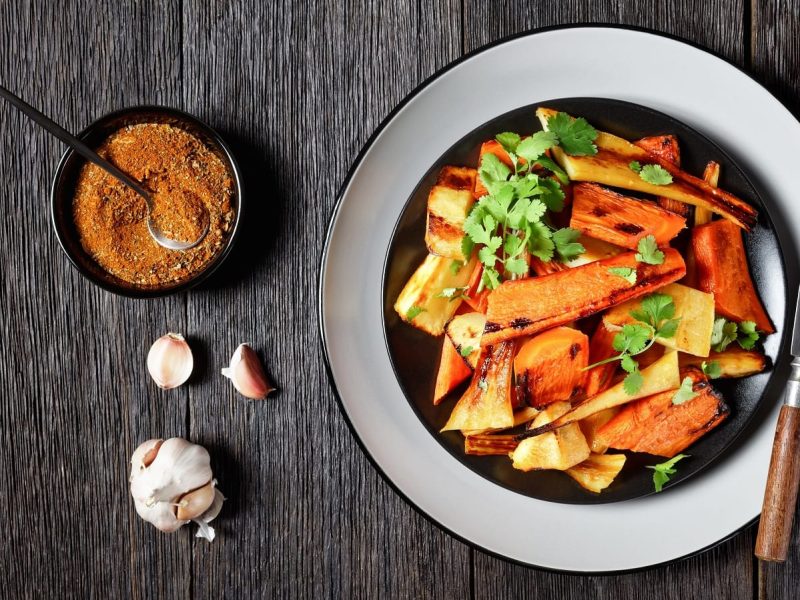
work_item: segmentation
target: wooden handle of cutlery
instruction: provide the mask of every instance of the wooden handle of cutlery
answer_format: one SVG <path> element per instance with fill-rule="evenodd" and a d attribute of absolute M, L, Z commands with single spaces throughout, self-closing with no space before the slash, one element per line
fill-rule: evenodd
<path fill-rule="evenodd" d="M 755 550 L 755 555 L 761 560 L 781 562 L 786 559 L 790 540 L 800 477 L 800 408 L 784 405 L 781 409 L 776 430 Z"/>

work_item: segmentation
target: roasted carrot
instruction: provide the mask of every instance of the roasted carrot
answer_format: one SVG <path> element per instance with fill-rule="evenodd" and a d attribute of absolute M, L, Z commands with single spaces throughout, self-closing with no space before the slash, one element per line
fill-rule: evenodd
<path fill-rule="evenodd" d="M 696 263 L 693 250 L 691 244 L 688 244 L 685 251 L 685 259 L 687 270 L 686 275 L 682 281 L 684 285 L 698 289 Z M 717 188 L 720 171 L 720 165 L 713 161 L 709 161 L 704 171 L 704 181 Z M 694 226 L 704 225 L 712 220 L 713 214 L 709 210 L 699 207 L 695 207 L 694 216 Z"/>
<path fill-rule="evenodd" d="M 569 269 L 569 266 L 561 262 L 553 260 L 545 262 L 536 257 L 531 257 L 531 268 L 537 276 L 541 276 L 548 275 Z"/>
<path fill-rule="evenodd" d="M 588 363 L 589 355 L 589 339 L 582 331 L 568 327 L 557 327 L 535 336 L 522 345 L 514 361 L 514 370 L 518 389 L 527 404 L 540 408 L 557 401 L 574 401 L 584 396 L 584 381 L 586 374 L 584 370 Z"/>
<path fill-rule="evenodd" d="M 464 301 L 476 311 L 486 313 L 488 295 L 492 291 L 486 288 L 479 292 L 478 290 L 483 273 L 483 263 L 477 262 L 468 282 L 466 290 L 464 294 Z"/>
<path fill-rule="evenodd" d="M 657 265 L 639 264 L 633 251 L 547 276 L 504 282 L 492 292 L 488 299 L 487 320 L 481 344 L 489 345 L 526 335 L 530 335 L 591 315 L 628 300 L 645 295 L 682 277 L 685 273 L 684 261 L 678 251 L 671 248 L 664 248 L 664 263 Z M 635 284 L 608 271 L 613 267 L 627 267 L 637 271 L 637 279 Z"/>
<path fill-rule="evenodd" d="M 464 359 L 457 350 L 448 336 L 444 336 L 440 363 L 436 381 L 433 402 L 434 405 L 438 405 L 446 396 L 471 375 L 472 371 L 467 364 Z"/>
<path fill-rule="evenodd" d="M 620 353 L 613 348 L 613 341 L 617 333 L 609 330 L 601 319 L 592 336 L 590 344 L 590 364 L 594 364 L 605 360 Z M 603 391 L 612 385 L 613 376 L 619 364 L 615 361 L 596 366 L 586 372 L 585 393 L 587 397 L 591 397 Z"/>
<path fill-rule="evenodd" d="M 573 206 L 570 227 L 590 236 L 625 248 L 636 249 L 640 239 L 652 234 L 659 246 L 667 245 L 685 226 L 686 222 L 684 218 L 660 207 L 653 203 L 624 196 L 595 184 L 581 183 L 573 186 Z"/>
<path fill-rule="evenodd" d="M 599 130 L 595 141 L 598 151 L 596 155 L 580 156 L 567 155 L 559 146 L 552 149 L 554 158 L 566 172 L 572 181 L 591 181 L 611 186 L 668 197 L 694 205 L 704 207 L 733 221 L 748 231 L 757 221 L 757 211 L 745 201 L 722 189 L 714 188 L 700 179 L 689 174 L 667 161 L 619 137 Z M 645 181 L 629 167 L 631 161 L 660 165 L 672 175 L 673 182 L 666 185 L 656 185 Z M 548 128 L 548 119 L 556 114 L 554 110 L 541 107 L 535 111 L 544 128 Z"/>
<path fill-rule="evenodd" d="M 513 360 L 515 342 L 506 342 L 484 349 L 477 367 L 474 372 L 469 387 L 453 409 L 448 421 L 441 431 L 463 430 L 503 429 L 513 426 L 514 418 L 511 399 Z"/>
<path fill-rule="evenodd" d="M 678 167 L 680 166 L 680 149 L 677 138 L 673 135 L 662 135 L 658 136 L 647 137 L 634 142 L 635 145 L 673 164 Z M 659 196 L 656 201 L 660 207 L 686 218 L 690 216 L 690 205 L 668 197 Z"/>
<path fill-rule="evenodd" d="M 637 146 L 656 156 L 668 161 L 676 166 L 680 166 L 680 148 L 676 136 L 670 134 L 668 135 L 661 135 L 642 138 L 632 143 Z"/>
<path fill-rule="evenodd" d="M 768 334 L 774 333 L 775 330 L 757 294 L 750 275 L 741 232 L 736 226 L 725 220 L 717 220 L 693 229 L 692 240 L 692 250 L 694 254 L 697 272 L 697 286 L 702 290 L 714 294 L 716 313 L 738 322 L 747 321 L 755 321 L 758 330 Z"/>
<path fill-rule="evenodd" d="M 673 399 L 677 390 L 671 390 L 642 399 L 625 406 L 620 412 L 597 432 L 596 440 L 611 448 L 628 450 L 668 457 L 672 457 L 685 449 L 724 420 L 729 415 L 729 409 L 722 398 L 698 370 L 692 369 L 686 372 L 694 380 L 693 391 L 699 395 L 680 404 L 674 404 Z"/>

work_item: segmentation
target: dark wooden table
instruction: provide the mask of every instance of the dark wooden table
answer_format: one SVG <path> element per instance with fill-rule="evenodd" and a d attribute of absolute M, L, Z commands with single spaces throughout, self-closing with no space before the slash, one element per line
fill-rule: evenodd
<path fill-rule="evenodd" d="M 0 303 L 4 356 L 0 364 L 0 597 L 201 598 L 293 597 L 500 598 L 708 598 L 797 597 L 800 580 L 800 547 L 796 540 L 787 565 L 761 567 L 752 559 L 753 529 L 705 554 L 668 567 L 625 576 L 583 577 L 546 573 L 506 563 L 458 542 L 420 516 L 390 489 L 362 454 L 337 409 L 321 357 L 316 318 L 317 260 L 336 192 L 358 150 L 390 110 L 421 81 L 451 61 L 498 38 L 532 28 L 574 22 L 622 23 L 657 29 L 706 46 L 753 73 L 798 113 L 800 106 L 800 2 L 678 0 L 640 3 L 578 1 L 501 3 L 452 0 L 433 2 L 207 2 L 202 0 L 10 2 L 0 4 L 0 81 L 76 131 L 105 112 L 133 104 L 156 103 L 182 108 L 210 122 L 232 141 L 246 172 L 249 208 L 243 240 L 223 274 L 204 288 L 165 299 L 144 302 L 117 297 L 92 286 L 70 267 L 52 234 L 48 213 L 48 187 L 63 147 L 5 105 L 0 105 L 0 168 L 4 211 L 0 223 Z M 136 516 L 127 489 L 128 460 L 136 445 L 149 437 L 185 436 L 210 448 L 220 487 L 230 499 L 216 524 L 219 538 L 212 545 L 193 537 L 192 527 L 164 536 Z M 183 331 L 191 341 L 199 361 L 192 384 L 170 392 L 159 391 L 146 374 L 144 360 L 151 341 L 167 331 Z M 274 399 L 254 404 L 239 398 L 218 371 L 241 341 L 251 341 L 262 353 L 282 392 Z"/>

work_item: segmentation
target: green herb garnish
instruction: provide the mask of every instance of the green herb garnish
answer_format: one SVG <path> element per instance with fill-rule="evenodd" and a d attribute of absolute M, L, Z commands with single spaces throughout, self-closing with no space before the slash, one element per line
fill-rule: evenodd
<path fill-rule="evenodd" d="M 637 273 L 635 269 L 626 267 L 611 267 L 607 270 L 612 274 L 621 277 L 626 280 L 630 283 L 635 284 L 637 280 Z"/>
<path fill-rule="evenodd" d="M 745 321 L 738 324 L 723 317 L 717 317 L 714 322 L 711 339 L 712 349 L 718 352 L 724 351 L 731 343 L 736 342 L 744 349 L 749 350 L 753 348 L 760 337 L 760 335 L 756 328 L 755 322 L 751 321 Z"/>
<path fill-rule="evenodd" d="M 573 118 L 561 111 L 547 120 L 547 129 L 557 136 L 558 144 L 567 154 L 575 156 L 593 155 L 597 153 L 597 148 L 594 142 L 597 137 L 597 131 L 583 118 Z"/>
<path fill-rule="evenodd" d="M 701 369 L 706 376 L 711 379 L 716 379 L 722 376 L 722 370 L 721 366 L 719 362 L 714 360 L 709 362 L 703 361 L 701 365 Z"/>
<path fill-rule="evenodd" d="M 633 171 L 638 174 L 641 179 L 646 182 L 655 185 L 666 185 L 673 182 L 672 175 L 659 164 L 647 164 L 643 166 L 637 161 L 633 161 L 629 163 L 629 168 Z"/>
<path fill-rule="evenodd" d="M 460 355 L 465 358 L 469 356 L 474 350 L 475 349 L 471 346 L 465 346 L 460 348 Z"/>
<path fill-rule="evenodd" d="M 676 405 L 680 405 L 694 398 L 700 394 L 694 391 L 693 388 L 694 383 L 691 377 L 685 377 L 682 381 L 681 386 L 674 395 L 672 399 L 672 404 Z"/>
<path fill-rule="evenodd" d="M 674 467 L 676 463 L 684 458 L 688 458 L 690 455 L 680 454 L 665 462 L 651 466 L 645 467 L 654 470 L 653 479 L 654 487 L 656 492 L 662 492 L 663 487 L 678 470 Z"/>
<path fill-rule="evenodd" d="M 637 247 L 638 252 L 636 253 L 635 258 L 638 262 L 654 265 L 659 265 L 663 263 L 665 257 L 663 252 L 659 249 L 654 235 L 651 234 L 639 240 Z"/>
<path fill-rule="evenodd" d="M 426 309 L 422 307 L 416 305 L 412 305 L 406 313 L 406 317 L 409 322 L 413 320 L 420 314 L 426 311 Z"/>

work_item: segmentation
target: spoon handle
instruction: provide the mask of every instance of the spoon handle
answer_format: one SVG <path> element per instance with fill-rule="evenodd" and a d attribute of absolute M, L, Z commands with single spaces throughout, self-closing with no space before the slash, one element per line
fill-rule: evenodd
<path fill-rule="evenodd" d="M 123 172 L 111 163 L 101 157 L 82 141 L 67 131 L 58 124 L 5 88 L 0 85 L 0 97 L 2 97 L 39 125 L 70 147 L 86 159 L 96 164 L 142 196 L 150 205 L 150 194 L 141 184 Z"/>

